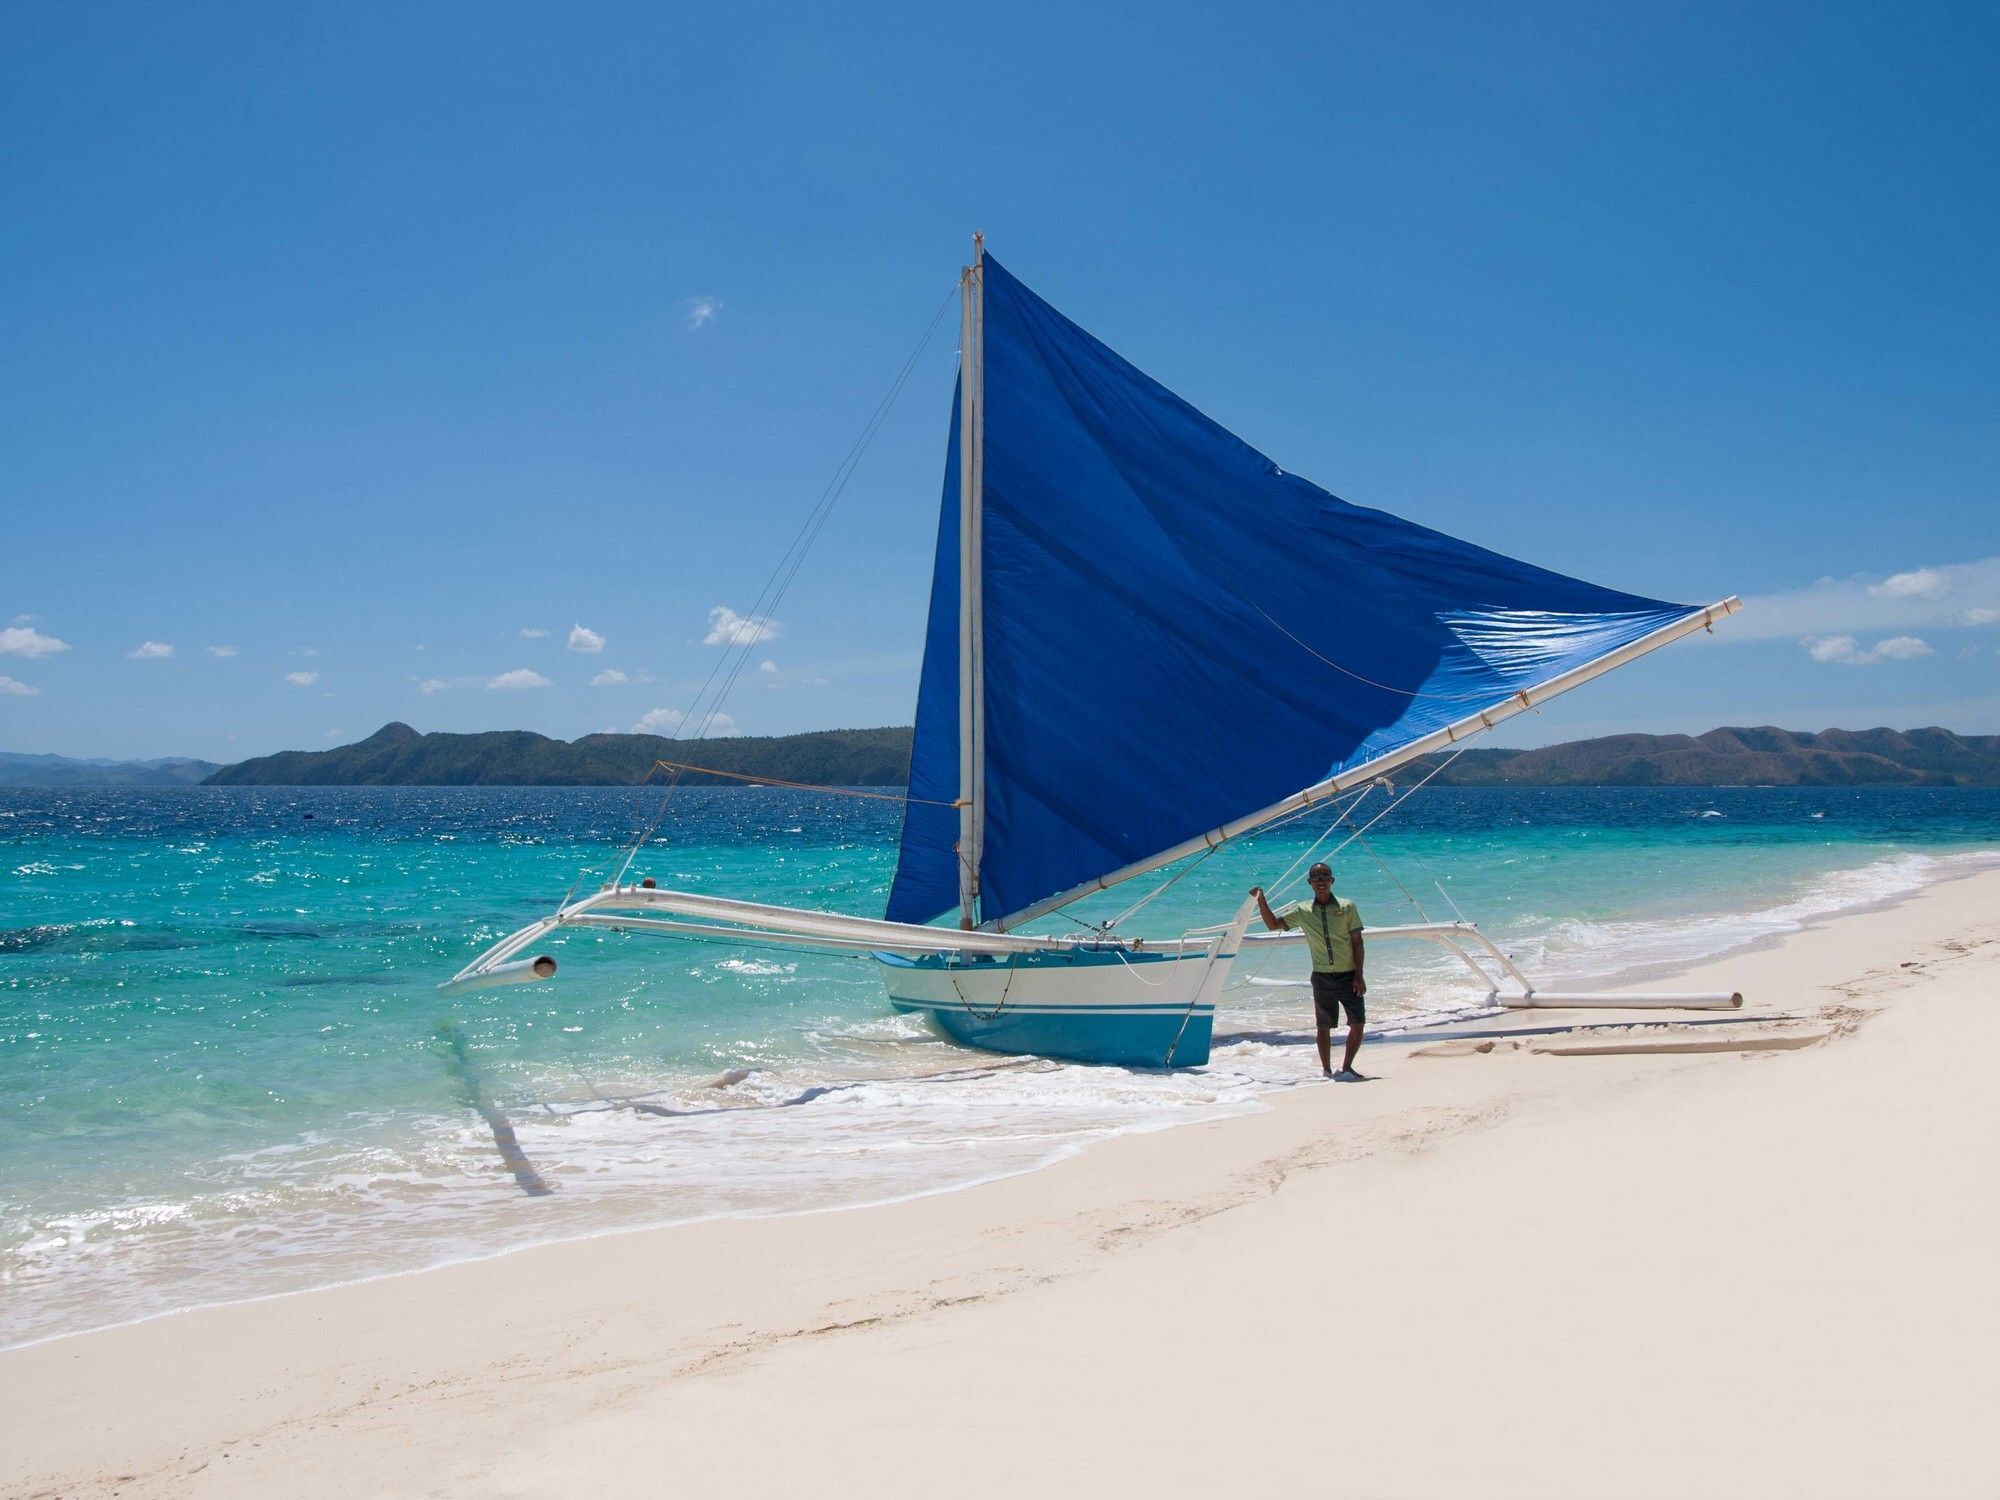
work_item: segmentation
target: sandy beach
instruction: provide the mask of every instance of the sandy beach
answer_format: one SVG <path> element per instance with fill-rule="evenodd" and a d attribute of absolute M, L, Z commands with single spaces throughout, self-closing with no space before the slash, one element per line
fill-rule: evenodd
<path fill-rule="evenodd" d="M 557 1496 L 596 1493 L 963 1495 L 1122 1493 L 1400 1496 L 1994 1495 L 2000 1475 L 1984 1424 L 1999 1395 L 2000 1300 L 1987 1285 L 2000 1252 L 1999 1122 L 1988 1076 L 2000 1029 L 2000 873 L 1981 874 L 1687 972 L 1675 985 L 1741 988 L 1750 1002 L 1730 1025 L 1660 1025 L 1660 1016 L 1527 1012 L 1488 1022 L 1489 1037 L 1370 1047 L 1371 1084 L 1280 1090 L 1262 1114 L 1107 1142 L 1053 1168 L 949 1194 L 842 1212 L 623 1233 L 345 1287 L 176 1315 L 0 1353 L 0 1490 L 9 1495 Z"/>

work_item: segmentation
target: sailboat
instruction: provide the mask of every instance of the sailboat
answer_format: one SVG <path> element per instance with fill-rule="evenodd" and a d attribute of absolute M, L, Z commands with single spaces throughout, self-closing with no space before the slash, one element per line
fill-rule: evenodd
<path fill-rule="evenodd" d="M 1106 925 L 1062 935 L 1029 930 L 1039 918 L 1356 790 L 1728 616 L 1738 599 L 1694 607 L 1621 593 L 1537 567 L 1336 496 L 1275 464 L 1063 316 L 999 264 L 978 236 L 960 279 L 960 356 L 898 865 L 880 920 L 656 887 L 625 874 L 493 945 L 446 983 L 451 988 L 550 979 L 554 957 L 518 958 L 556 928 L 587 928 L 848 952 L 879 966 L 893 1008 L 925 1016 L 949 1038 L 977 1048 L 1138 1067 L 1200 1066 L 1209 1059 L 1218 996 L 1249 936 L 1254 900 L 1212 926 L 1164 937 L 1134 936 Z M 1470 921 L 1373 928 L 1368 937 L 1427 939 L 1458 955 L 1499 1004 L 1734 1006 L 1739 995 L 1595 995 L 1541 991 Z"/>

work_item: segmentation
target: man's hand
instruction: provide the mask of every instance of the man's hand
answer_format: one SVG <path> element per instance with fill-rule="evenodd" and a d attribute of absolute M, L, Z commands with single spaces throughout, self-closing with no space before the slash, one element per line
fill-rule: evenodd
<path fill-rule="evenodd" d="M 1268 930 L 1277 931 L 1284 931 L 1284 922 L 1278 918 L 1269 905 L 1263 887 L 1253 885 L 1249 894 L 1255 899 L 1261 919 Z"/>
<path fill-rule="evenodd" d="M 1357 998 L 1365 997 L 1367 987 L 1365 980 L 1360 973 L 1356 971 L 1353 981 L 1353 991 Z"/>

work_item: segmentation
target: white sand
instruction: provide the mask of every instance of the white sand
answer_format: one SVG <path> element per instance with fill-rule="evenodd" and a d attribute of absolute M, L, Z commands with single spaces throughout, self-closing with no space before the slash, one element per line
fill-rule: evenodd
<path fill-rule="evenodd" d="M 1989 1075 L 2000 1037 L 2000 874 L 1982 874 L 1694 971 L 1686 982 L 1746 990 L 1754 1012 L 1809 1018 L 1737 1029 L 1756 1049 L 1707 1053 L 1718 1031 L 1598 1033 L 1469 1048 L 1371 1048 L 1379 1083 L 1291 1090 L 1259 1116 L 1115 1141 L 1033 1176 L 883 1208 L 619 1235 L 345 1288 L 192 1313 L 0 1354 L 0 1489 L 8 1494 L 566 1496 L 592 1494 L 1611 1496 L 1996 1496 L 2000 1464 L 1987 1424 L 1999 1398 L 2000 1120 Z"/>

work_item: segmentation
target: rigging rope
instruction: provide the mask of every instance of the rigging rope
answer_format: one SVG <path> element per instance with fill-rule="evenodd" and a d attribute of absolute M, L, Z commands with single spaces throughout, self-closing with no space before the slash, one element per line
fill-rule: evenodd
<path fill-rule="evenodd" d="M 1360 804 L 1374 788 L 1377 782 L 1371 782 L 1356 792 L 1350 800 L 1343 803 L 1337 802 L 1334 811 L 1335 815 L 1326 828 L 1268 889 L 1273 894 L 1280 892 L 1290 883 L 1301 868 L 1308 865 L 1321 844 L 1335 832 L 1347 818 L 1348 813 Z M 1301 808 L 1301 817 L 1306 810 Z"/>
<path fill-rule="evenodd" d="M 1159 896 L 1163 894 L 1187 874 L 1202 863 L 1222 846 L 1217 844 L 1208 847 L 1203 853 L 1187 863 L 1166 881 L 1112 918 L 1102 924 L 1102 929 L 1108 933 L 1111 929 L 1137 913 Z"/>
<path fill-rule="evenodd" d="M 1007 975 L 999 1002 L 991 1012 L 982 1012 L 969 1000 L 959 985 L 953 965 L 948 958 L 944 965 L 945 972 L 955 994 L 964 1010 L 975 1019 L 983 1023 L 997 1019 L 1006 1008 L 1014 979 L 1018 971 L 1019 953 L 1008 955 Z"/>
<path fill-rule="evenodd" d="M 716 725 L 723 705 L 764 634 L 763 624 L 780 604 L 866 452 L 910 378 L 958 291 L 956 282 L 940 304 L 862 430 L 740 621 L 724 650 L 678 724 L 697 724 L 689 742 L 700 743 Z M 658 808 L 620 852 L 622 856 L 610 884 L 619 884 L 664 817 L 682 773 L 675 769 L 665 787 Z M 640 782 L 635 797 L 635 824 L 643 809 L 645 792 L 656 766 Z M 561 903 L 565 906 L 592 868 L 583 870 Z"/>
<path fill-rule="evenodd" d="M 1098 930 L 1107 932 L 1138 912 L 1221 848 L 1223 844 L 1214 844 L 1185 864 L 1166 881 L 1112 918 L 1098 925 Z M 1267 834 L 1300 820 L 1325 804 L 1310 804 L 1254 830 L 1259 834 Z M 1357 805 L 1372 787 L 1372 783 L 1354 794 L 1354 801 L 1347 806 Z M 1276 891 L 1298 866 L 1296 862 L 1271 889 Z M 1335 823 L 1307 851 L 1308 855 L 1330 834 Z M 1092 926 L 1071 917 L 1081 926 Z"/>
<path fill-rule="evenodd" d="M 1415 786 L 1392 801 L 1378 813 L 1329 852 L 1329 857 L 1336 855 L 1398 807 L 1405 803 L 1455 760 L 1465 747 L 1459 746 L 1446 760 L 1426 774 Z M 1345 822 L 1345 809 L 1341 818 Z M 1386 778 L 1377 779 L 1386 782 Z"/>
<path fill-rule="evenodd" d="M 1465 922 L 1469 920 L 1457 906 L 1450 892 L 1433 872 L 1412 843 L 1408 851 L 1410 855 L 1419 865 L 1425 876 L 1447 903 L 1458 921 Z"/>
<path fill-rule="evenodd" d="M 1417 913 L 1420 920 L 1427 923 L 1431 920 L 1419 900 L 1401 881 L 1387 862 L 1356 830 L 1355 839 L 1375 862 L 1382 872 L 1401 893 Z"/>
<path fill-rule="evenodd" d="M 694 772 L 752 783 L 842 796 L 946 807 L 958 807 L 964 804 L 856 788 L 798 782 L 775 777 L 730 771 L 675 761 L 660 759 L 654 765 L 679 773 Z"/>
<path fill-rule="evenodd" d="M 1383 684 L 1353 671 L 1332 660 L 1298 637 L 1253 601 L 1245 599 L 1252 609 L 1295 644 L 1325 665 L 1356 681 L 1379 690 L 1414 699 L 1464 703 L 1491 699 L 1490 691 L 1456 694 L 1441 694 Z M 1495 702 L 1505 701 L 1513 694 L 1507 694 Z"/>
<path fill-rule="evenodd" d="M 1390 786 L 1385 776 L 1363 788 L 1351 800 L 1337 807 L 1335 818 L 1306 851 L 1287 868 L 1280 877 L 1267 888 L 1268 893 L 1275 895 L 1283 890 L 1299 870 L 1340 826 L 1354 827 L 1349 814 L 1376 785 Z M 1354 841 L 1361 838 L 1367 829 L 1372 828 L 1391 812 L 1415 795 L 1432 779 L 1451 765 L 1466 746 L 1461 745 L 1455 748 L 1440 764 L 1433 768 L 1417 783 L 1399 797 L 1395 797 L 1380 811 L 1328 853 L 1328 861 Z M 1417 909 L 1420 915 L 1424 915 L 1423 908 L 1388 868 L 1387 864 L 1364 842 L 1364 847 Z M 1250 982 L 1248 978 L 1239 980 L 1232 974 L 1232 991 Z M 1440 891 L 1449 903 L 1452 898 L 1440 886 Z M 1452 902 L 1454 911 L 1462 922 L 1464 918 Z M 1306 809 L 1302 809 L 1296 816 L 1302 816 Z"/>

